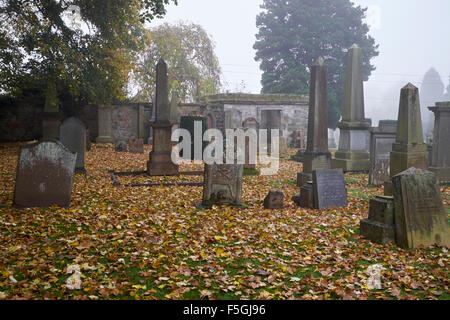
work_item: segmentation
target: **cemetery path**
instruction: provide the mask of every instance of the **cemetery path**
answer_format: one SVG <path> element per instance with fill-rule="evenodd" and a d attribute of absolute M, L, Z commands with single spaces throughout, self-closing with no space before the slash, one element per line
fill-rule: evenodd
<path fill-rule="evenodd" d="M 346 175 L 349 203 L 347 208 L 320 210 L 298 208 L 290 199 L 299 190 L 296 186 L 296 173 L 301 170 L 301 164 L 283 159 L 278 175 L 273 176 L 245 176 L 243 186 L 243 207 L 214 207 L 208 210 L 197 210 L 193 203 L 202 200 L 202 188 L 195 186 L 131 187 L 113 186 L 108 170 L 123 171 L 144 170 L 150 149 L 146 146 L 145 154 L 115 153 L 112 145 L 92 145 L 92 150 L 86 153 L 86 175 L 75 175 L 71 207 L 66 209 L 57 207 L 19 210 L 12 207 L 19 144 L 3 144 L 0 148 L 0 203 L 7 206 L 0 206 L 0 299 L 280 299 L 450 299 L 449 281 L 450 275 L 448 248 L 435 247 L 407 250 L 391 245 L 376 245 L 359 237 L 359 220 L 367 218 L 369 198 L 382 193 L 381 188 L 367 188 L 367 175 Z M 121 183 L 176 182 L 202 182 L 202 176 L 164 177 L 123 177 Z M 285 207 L 281 210 L 264 210 L 263 201 L 270 189 L 281 189 L 285 195 Z M 369 290 L 372 265 L 380 265 L 381 288 Z M 450 187 L 441 187 L 446 209 L 450 215 Z M 202 170 L 202 166 L 182 165 L 181 171 Z"/>

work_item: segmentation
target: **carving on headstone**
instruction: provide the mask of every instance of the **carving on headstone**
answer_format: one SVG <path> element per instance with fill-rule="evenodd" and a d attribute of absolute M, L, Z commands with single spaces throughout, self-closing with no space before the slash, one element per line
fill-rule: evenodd
<path fill-rule="evenodd" d="M 227 204 L 240 205 L 242 197 L 242 187 L 243 165 L 231 164 L 217 164 L 205 165 L 204 179 L 203 200 L 202 204 L 205 206 L 210 206 L 214 204 Z"/>

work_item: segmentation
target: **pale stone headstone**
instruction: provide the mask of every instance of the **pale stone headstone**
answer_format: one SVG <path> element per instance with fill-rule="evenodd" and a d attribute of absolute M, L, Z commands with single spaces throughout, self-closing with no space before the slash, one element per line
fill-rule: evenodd
<path fill-rule="evenodd" d="M 214 204 L 226 204 L 241 205 L 242 193 L 243 165 L 235 164 L 215 164 L 209 165 L 205 164 L 204 178 L 203 199 L 202 204 L 205 206 L 210 206 Z"/>
<path fill-rule="evenodd" d="M 278 189 L 276 190 L 271 190 L 264 200 L 264 208 L 267 209 L 282 209 L 284 206 L 284 192 Z"/>
<path fill-rule="evenodd" d="M 97 143 L 113 143 L 114 141 L 113 137 L 112 136 L 112 108 L 109 106 L 99 106 L 98 109 L 98 132 L 99 130 L 98 136 L 96 140 Z"/>
<path fill-rule="evenodd" d="M 72 152 L 77 154 L 75 173 L 86 173 L 85 166 L 86 135 L 86 128 L 84 124 L 78 119 L 74 117 L 71 117 L 64 120 L 60 127 L 60 141 Z"/>
<path fill-rule="evenodd" d="M 317 169 L 313 171 L 313 188 L 314 208 L 319 209 L 324 209 L 334 207 L 345 207 L 348 205 L 347 196 L 347 192 L 344 177 L 343 169 Z"/>
<path fill-rule="evenodd" d="M 347 62 L 345 91 L 342 120 L 337 126 L 340 130 L 339 147 L 332 161 L 332 168 L 342 168 L 345 172 L 349 171 L 356 172 L 364 172 L 369 171 L 370 162 L 369 157 L 370 137 L 369 133 L 370 123 L 365 117 L 364 106 L 363 77 L 362 50 L 356 44 L 349 49 L 347 57 Z"/>
<path fill-rule="evenodd" d="M 17 207 L 48 207 L 52 205 L 57 205 L 63 207 L 69 207 L 70 203 L 76 160 L 76 153 L 73 153 L 68 149 L 58 140 L 44 140 L 37 143 L 25 145 L 21 148 L 17 167 L 14 197 L 14 205 Z"/>
<path fill-rule="evenodd" d="M 439 187 L 434 173 L 412 167 L 394 176 L 392 179 L 394 189 L 395 215 L 395 235 L 397 245 L 403 248 L 415 248 L 421 245 L 426 246 L 430 246 L 436 244 L 441 245 L 450 246 L 450 230 Z"/>
<path fill-rule="evenodd" d="M 328 131 L 327 127 L 328 123 L 327 90 L 326 69 L 321 58 L 311 67 L 310 94 L 310 98 L 308 120 L 308 129 L 307 146 L 306 151 L 302 153 L 303 172 L 298 175 L 298 181 L 300 187 L 312 179 L 312 171 L 321 168 L 331 168 L 331 154 L 328 149 Z"/>
<path fill-rule="evenodd" d="M 371 146 L 370 159 L 369 184 L 379 186 L 388 181 L 390 181 L 390 153 L 392 150 L 392 145 L 395 141 L 397 128 L 396 121 L 383 120 L 379 122 L 379 127 L 371 128 Z"/>
<path fill-rule="evenodd" d="M 439 102 L 433 107 L 427 108 L 435 114 L 435 118 L 432 153 L 430 171 L 434 172 L 441 183 L 450 184 L 450 101 L 445 102 Z"/>
<path fill-rule="evenodd" d="M 144 152 L 144 146 L 143 139 L 130 139 L 128 143 L 128 152 L 132 153 L 143 154 Z"/>

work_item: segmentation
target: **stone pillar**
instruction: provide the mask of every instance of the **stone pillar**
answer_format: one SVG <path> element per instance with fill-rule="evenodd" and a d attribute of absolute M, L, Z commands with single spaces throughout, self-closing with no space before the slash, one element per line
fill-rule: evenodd
<path fill-rule="evenodd" d="M 112 135 L 112 108 L 109 106 L 99 106 L 98 109 L 98 130 L 99 134 L 96 140 L 97 143 L 113 143 L 114 141 Z"/>
<path fill-rule="evenodd" d="M 393 120 L 381 120 L 378 127 L 370 129 L 371 137 L 370 162 L 369 179 L 369 184 L 377 186 L 383 185 L 384 182 L 390 181 L 390 153 L 392 150 L 392 145 L 395 141 L 397 129 L 397 121 Z"/>
<path fill-rule="evenodd" d="M 423 136 L 418 88 L 417 88 L 410 83 L 401 89 L 401 93 L 398 117 L 398 123 L 396 139 L 392 146 L 392 151 L 390 154 L 390 178 L 412 167 L 425 170 L 428 169 L 428 153 L 426 144 L 424 143 Z M 392 182 L 385 182 L 385 195 L 392 196 Z"/>
<path fill-rule="evenodd" d="M 332 161 L 332 168 L 341 168 L 345 171 L 358 172 L 364 172 L 369 171 L 370 163 L 369 156 L 370 138 L 369 130 L 371 122 L 365 119 L 364 110 L 363 76 L 362 63 L 362 50 L 355 44 L 348 50 L 347 61 L 346 78 L 344 102 L 342 120 L 338 125 L 340 132 L 339 147 Z"/>
<path fill-rule="evenodd" d="M 311 68 L 310 97 L 308 121 L 307 146 L 306 151 L 302 153 L 303 172 L 298 173 L 297 181 L 300 187 L 312 180 L 312 172 L 317 169 L 329 169 L 331 166 L 331 155 L 328 149 L 328 131 L 327 127 L 328 121 L 327 96 L 327 92 L 326 69 L 323 63 L 323 59 L 319 58 L 315 64 Z"/>
<path fill-rule="evenodd" d="M 434 113 L 435 117 L 433 144 L 431 165 L 429 170 L 435 173 L 438 180 L 441 184 L 450 184 L 450 101 L 445 102 L 439 102 L 433 107 L 427 108 Z"/>
<path fill-rule="evenodd" d="M 156 69 L 156 104 L 155 113 L 156 121 L 152 124 L 153 134 L 153 145 L 152 150 L 149 156 L 149 160 L 147 164 L 147 171 L 149 175 L 153 176 L 174 175 L 178 175 L 178 165 L 172 162 L 171 158 L 172 146 L 171 138 L 172 130 L 172 124 L 170 120 L 168 89 L 167 64 L 161 59 L 158 63 Z"/>

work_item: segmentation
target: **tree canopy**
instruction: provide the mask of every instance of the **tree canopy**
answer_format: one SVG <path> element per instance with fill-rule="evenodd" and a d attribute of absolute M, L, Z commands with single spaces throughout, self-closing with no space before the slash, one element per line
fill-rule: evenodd
<path fill-rule="evenodd" d="M 217 93 L 221 85 L 220 78 L 221 71 L 218 60 L 214 51 L 214 44 L 211 38 L 201 26 L 196 24 L 180 22 L 173 25 L 165 23 L 157 27 L 151 28 L 149 32 L 149 41 L 146 47 L 145 52 L 138 61 L 135 76 L 135 81 L 139 89 L 135 98 L 138 100 L 152 100 L 155 87 L 156 76 L 155 67 L 159 59 L 163 58 L 168 66 L 169 90 L 177 90 L 180 100 L 193 102 L 200 96 Z"/>
<path fill-rule="evenodd" d="M 355 6 L 348 0 L 264 0 L 261 13 L 257 16 L 256 23 L 259 30 L 254 47 L 256 51 L 255 61 L 261 61 L 260 67 L 263 72 L 261 81 L 263 93 L 280 93 L 305 94 L 309 93 L 310 67 L 319 57 L 323 58 L 327 67 L 328 95 L 328 106 L 329 110 L 328 123 L 329 128 L 335 128 L 341 115 L 344 94 L 346 59 L 346 50 L 356 42 L 363 50 L 363 72 L 366 81 L 375 67 L 369 63 L 372 58 L 378 55 L 377 46 L 372 37 L 368 35 L 369 28 L 363 21 L 367 9 L 360 6 Z"/>
<path fill-rule="evenodd" d="M 96 0 L 0 0 L 0 19 L 3 23 L 0 27 L 0 91 L 15 95 L 27 88 L 41 88 L 46 98 L 46 106 L 50 104 L 57 109 L 58 95 L 62 91 L 66 91 L 75 97 L 81 97 L 90 102 L 102 104 L 107 103 L 114 99 L 123 99 L 126 95 L 129 74 L 132 67 L 132 58 L 138 51 L 145 38 L 144 23 L 165 15 L 165 6 L 170 2 L 177 4 L 177 0 L 116 0 L 112 1 Z M 73 24 L 67 22 L 67 16 L 78 18 L 79 28 L 73 28 Z"/>

